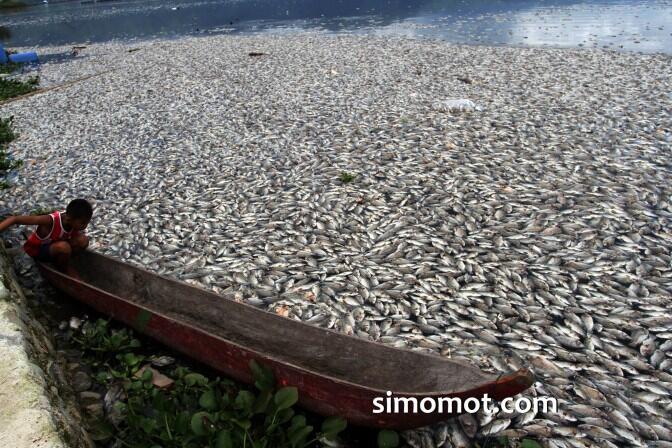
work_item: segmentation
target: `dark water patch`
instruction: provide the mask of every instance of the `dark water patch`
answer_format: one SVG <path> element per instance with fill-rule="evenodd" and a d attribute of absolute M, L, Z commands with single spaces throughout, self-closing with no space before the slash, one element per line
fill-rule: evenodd
<path fill-rule="evenodd" d="M 70 61 L 74 59 L 78 50 L 76 48 L 69 52 L 54 53 L 40 56 L 40 62 L 53 64 L 64 63 Z"/>
<path fill-rule="evenodd" d="M 1 40 L 5 41 L 10 39 L 12 35 L 11 32 L 11 31 L 8 27 L 4 26 L 0 26 L 0 40 Z"/>

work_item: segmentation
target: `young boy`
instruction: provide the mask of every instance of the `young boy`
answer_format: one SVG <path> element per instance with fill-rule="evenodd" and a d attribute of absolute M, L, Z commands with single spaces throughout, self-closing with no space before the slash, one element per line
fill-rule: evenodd
<path fill-rule="evenodd" d="M 52 262 L 60 271 L 74 274 L 68 267 L 71 254 L 85 249 L 89 244 L 88 238 L 83 232 L 89 223 L 93 213 L 91 204 L 83 199 L 75 199 L 68 204 L 65 212 L 56 211 L 48 215 L 30 216 L 11 216 L 0 223 L 0 233 L 13 225 L 38 225 L 24 245 L 25 252 L 36 260 L 48 262 Z"/>

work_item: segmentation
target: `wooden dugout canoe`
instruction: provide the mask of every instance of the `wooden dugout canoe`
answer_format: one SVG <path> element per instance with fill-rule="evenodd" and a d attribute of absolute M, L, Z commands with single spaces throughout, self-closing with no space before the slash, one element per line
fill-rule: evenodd
<path fill-rule="evenodd" d="M 351 424 L 371 427 L 403 429 L 417 427 L 443 420 L 451 415 L 446 413 L 374 413 L 373 400 L 391 391 L 393 397 L 436 398 L 443 397 L 480 398 L 485 394 L 496 401 L 518 394 L 534 382 L 531 373 L 525 369 L 501 376 L 487 374 L 468 364 L 446 358 L 409 350 L 399 349 L 306 324 L 224 298 L 208 291 L 134 267 L 107 256 L 88 251 L 72 259 L 72 264 L 82 278 L 76 279 L 61 273 L 48 264 L 39 264 L 42 273 L 56 288 L 101 312 L 124 323 L 174 349 L 242 382 L 251 383 L 250 360 L 254 359 L 272 369 L 279 385 L 298 387 L 301 406 L 318 414 L 344 416 Z"/>

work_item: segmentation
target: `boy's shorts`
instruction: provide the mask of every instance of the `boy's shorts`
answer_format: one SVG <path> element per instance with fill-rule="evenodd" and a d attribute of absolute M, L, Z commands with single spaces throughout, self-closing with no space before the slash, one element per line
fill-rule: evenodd
<path fill-rule="evenodd" d="M 51 244 L 42 244 L 39 249 L 39 254 L 38 252 L 37 256 L 32 257 L 36 260 L 43 262 L 50 262 L 52 261 L 50 253 L 50 248 Z"/>

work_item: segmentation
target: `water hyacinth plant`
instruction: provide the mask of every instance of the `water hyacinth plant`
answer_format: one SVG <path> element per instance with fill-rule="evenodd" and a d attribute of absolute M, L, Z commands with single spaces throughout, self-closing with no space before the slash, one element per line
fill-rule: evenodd
<path fill-rule="evenodd" d="M 330 417 L 323 420 L 319 429 L 308 423 L 308 419 L 293 407 L 298 401 L 298 390 L 294 387 L 277 388 L 271 369 L 254 361 L 249 362 L 255 388 L 247 389 L 231 380 L 218 378 L 212 380 L 185 367 L 177 367 L 168 373 L 172 379 L 170 387 L 157 387 L 154 382 L 157 372 L 145 365 L 147 358 L 137 352 L 141 344 L 128 330 L 110 330 L 107 321 L 99 320 L 94 323 L 88 322 L 83 326 L 81 334 L 73 339 L 90 358 L 92 368 L 99 371 L 94 376 L 99 383 L 108 387 L 121 383 L 123 387 L 122 399 L 114 403 L 114 412 L 122 416 L 115 425 L 109 421 L 96 421 L 92 431 L 94 438 L 103 441 L 114 437 L 122 441 L 123 446 L 142 448 L 152 447 L 173 448 L 197 447 L 236 448 L 304 448 L 317 446 L 317 441 L 334 438 L 348 426 L 344 418 Z"/>
<path fill-rule="evenodd" d="M 37 86 L 39 82 L 39 78 L 35 77 L 31 77 L 24 81 L 11 79 L 0 78 L 0 101 L 27 94 L 37 89 Z"/>
<path fill-rule="evenodd" d="M 8 152 L 8 144 L 17 137 L 12 128 L 13 116 L 5 119 L 0 118 L 0 190 L 5 189 L 9 187 L 8 176 L 11 171 L 22 166 L 22 161 L 14 159 Z"/>

